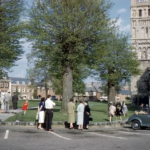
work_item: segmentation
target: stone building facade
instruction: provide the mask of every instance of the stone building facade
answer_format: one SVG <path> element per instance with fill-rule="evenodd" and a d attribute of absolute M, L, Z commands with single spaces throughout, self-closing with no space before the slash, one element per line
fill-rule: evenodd
<path fill-rule="evenodd" d="M 132 77 L 131 82 L 131 91 L 133 100 L 135 100 L 138 105 L 144 102 L 145 104 L 148 103 L 149 87 L 149 78 L 150 58 L 150 0 L 131 0 L 131 43 L 134 49 L 132 50 L 135 51 L 137 54 L 137 58 L 140 62 L 140 66 L 141 74 L 140 76 Z"/>

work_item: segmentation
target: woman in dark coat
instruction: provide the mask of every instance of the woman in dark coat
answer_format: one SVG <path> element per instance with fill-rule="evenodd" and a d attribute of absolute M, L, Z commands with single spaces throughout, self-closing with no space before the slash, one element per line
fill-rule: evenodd
<path fill-rule="evenodd" d="M 14 113 L 16 113 L 16 111 L 18 108 L 17 104 L 18 106 L 18 97 L 16 93 L 15 93 L 13 97 L 12 96 L 12 101 L 13 105 Z"/>
<path fill-rule="evenodd" d="M 85 101 L 84 105 L 85 103 L 84 114 L 84 125 L 85 129 L 88 129 L 89 119 L 90 113 L 90 109 L 88 103 L 88 101 Z"/>

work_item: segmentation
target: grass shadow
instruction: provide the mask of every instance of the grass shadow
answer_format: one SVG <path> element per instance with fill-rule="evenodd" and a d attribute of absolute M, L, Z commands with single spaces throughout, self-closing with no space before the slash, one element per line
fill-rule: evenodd
<path fill-rule="evenodd" d="M 53 109 L 54 112 L 60 112 L 60 109 Z"/>

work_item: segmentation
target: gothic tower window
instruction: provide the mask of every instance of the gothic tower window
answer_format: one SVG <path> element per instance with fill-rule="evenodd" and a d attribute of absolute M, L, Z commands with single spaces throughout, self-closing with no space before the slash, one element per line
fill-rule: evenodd
<path fill-rule="evenodd" d="M 150 16 L 150 9 L 148 9 L 148 16 Z"/>
<path fill-rule="evenodd" d="M 145 38 L 145 32 L 143 31 L 145 31 L 143 26 L 141 29 L 141 37 L 144 38 Z"/>
<path fill-rule="evenodd" d="M 143 48 L 143 50 L 142 59 L 146 59 L 147 57 L 146 48 Z"/>
<path fill-rule="evenodd" d="M 148 36 L 148 26 L 146 29 L 146 33 Z"/>
<path fill-rule="evenodd" d="M 141 59 L 141 48 L 139 48 L 138 55 L 138 59 Z"/>
<path fill-rule="evenodd" d="M 150 47 L 148 47 L 147 52 L 148 59 L 150 59 Z"/>
<path fill-rule="evenodd" d="M 136 28 L 133 28 L 132 35 L 133 38 L 137 37 L 136 36 Z"/>
<path fill-rule="evenodd" d="M 141 18 L 142 14 L 142 10 L 139 10 L 139 15 Z"/>

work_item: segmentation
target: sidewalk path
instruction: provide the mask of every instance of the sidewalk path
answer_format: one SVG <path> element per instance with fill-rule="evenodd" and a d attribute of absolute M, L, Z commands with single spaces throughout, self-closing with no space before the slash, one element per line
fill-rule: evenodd
<path fill-rule="evenodd" d="M 8 118 L 13 116 L 17 114 L 14 114 L 13 111 L 14 113 L 13 109 L 10 109 L 10 113 L 1 113 L 0 111 L 0 120 L 3 121 L 7 120 Z M 38 106 L 36 107 L 32 107 L 28 108 L 28 110 L 37 109 L 38 111 Z M 17 111 L 17 113 L 18 113 L 22 112 L 22 108 L 18 108 Z"/>
<path fill-rule="evenodd" d="M 13 112 L 14 112 L 13 109 L 10 109 L 9 112 L 11 113 L 0 113 L 0 120 L 3 121 L 7 120 L 8 118 L 15 115 Z M 22 111 L 22 109 L 20 107 L 18 110 L 17 108 L 17 113 L 23 112 Z"/>

